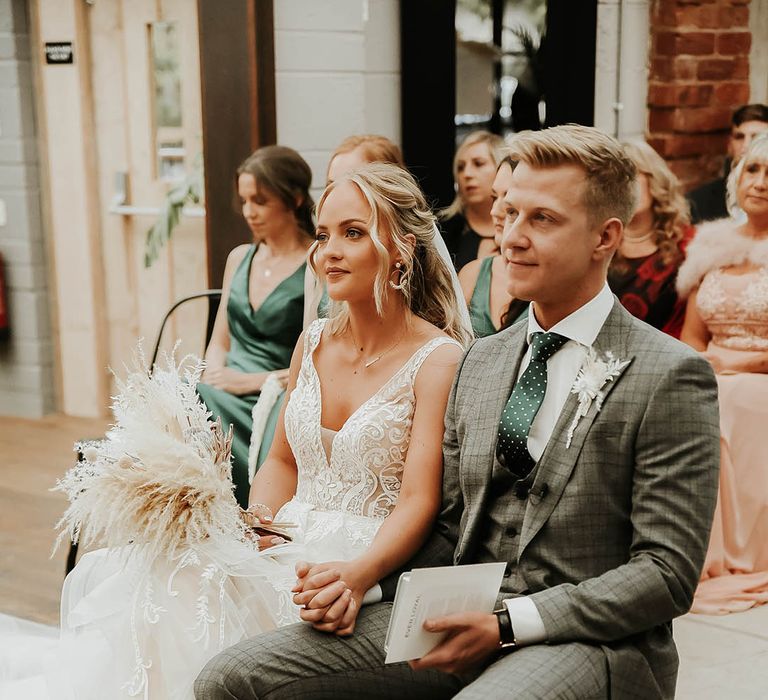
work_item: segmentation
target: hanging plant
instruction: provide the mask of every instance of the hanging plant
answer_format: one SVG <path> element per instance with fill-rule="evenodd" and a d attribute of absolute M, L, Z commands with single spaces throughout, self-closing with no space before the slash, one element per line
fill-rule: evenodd
<path fill-rule="evenodd" d="M 156 221 L 147 232 L 144 251 L 144 268 L 149 268 L 158 258 L 161 250 L 170 239 L 173 232 L 180 220 L 183 208 L 188 205 L 201 203 L 203 185 L 202 169 L 197 162 L 192 170 L 177 184 L 169 190 L 162 204 Z"/>

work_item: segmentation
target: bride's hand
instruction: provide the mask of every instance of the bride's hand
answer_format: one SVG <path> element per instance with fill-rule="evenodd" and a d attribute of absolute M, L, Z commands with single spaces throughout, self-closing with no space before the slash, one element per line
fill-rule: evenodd
<path fill-rule="evenodd" d="M 312 624 L 315 629 L 343 636 L 352 634 L 365 592 L 367 588 L 358 575 L 357 568 L 353 562 L 328 562 L 320 564 L 311 564 L 300 562 L 296 567 L 298 581 L 292 590 L 295 594 L 293 598 L 294 603 L 302 607 L 300 614 L 301 619 Z"/>
<path fill-rule="evenodd" d="M 259 550 L 264 550 L 270 547 L 285 543 L 284 538 L 276 535 L 260 535 L 258 531 L 259 525 L 269 525 L 274 519 L 271 510 L 266 504 L 255 503 L 250 505 L 246 510 L 241 510 L 241 517 L 248 526 L 253 529 L 254 535 L 258 537 L 258 542 Z"/>

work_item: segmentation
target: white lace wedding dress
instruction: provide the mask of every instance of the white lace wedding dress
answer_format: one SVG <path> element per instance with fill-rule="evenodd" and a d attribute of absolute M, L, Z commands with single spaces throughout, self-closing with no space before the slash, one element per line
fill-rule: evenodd
<path fill-rule="evenodd" d="M 414 409 L 413 381 L 423 361 L 437 346 L 456 341 L 437 337 L 424 345 L 334 433 L 321 426 L 321 389 L 312 358 L 326 321 L 320 320 L 308 327 L 300 375 L 285 412 L 286 433 L 299 469 L 296 496 L 281 508 L 274 520 L 297 523 L 293 542 L 259 553 L 248 542 L 214 536 L 173 558 L 148 556 L 145 548 L 139 545 L 86 553 L 65 582 L 62 594 L 61 639 L 55 646 L 30 644 L 25 656 L 40 654 L 41 674 L 0 682 L 0 698 L 55 698 L 84 700 L 112 698 L 191 699 L 194 677 L 214 654 L 242 639 L 299 620 L 289 589 L 295 584 L 295 561 L 349 560 L 364 552 L 397 502 Z M 8 659 L 0 663 L 0 673 L 8 673 Z"/>

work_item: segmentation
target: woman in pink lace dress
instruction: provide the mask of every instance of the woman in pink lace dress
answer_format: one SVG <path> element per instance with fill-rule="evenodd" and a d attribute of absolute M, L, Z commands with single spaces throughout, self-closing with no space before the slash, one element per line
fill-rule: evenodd
<path fill-rule="evenodd" d="M 721 417 L 721 463 L 720 490 L 707 557 L 692 612 L 719 614 L 741 611 L 768 602 L 768 399 L 768 135 L 754 141 L 729 178 L 729 195 L 747 217 L 743 224 L 728 218 L 703 225 L 688 249 L 688 258 L 679 271 L 678 288 L 682 296 L 688 296 L 686 319 L 681 339 L 706 355 L 717 374 Z"/>

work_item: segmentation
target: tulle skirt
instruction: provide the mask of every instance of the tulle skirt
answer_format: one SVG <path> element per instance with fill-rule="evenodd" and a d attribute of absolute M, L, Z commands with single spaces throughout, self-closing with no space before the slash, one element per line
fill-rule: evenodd
<path fill-rule="evenodd" d="M 273 628 L 299 621 L 298 609 L 292 603 L 290 590 L 296 581 L 294 568 L 297 561 L 349 560 L 365 552 L 383 520 L 338 512 L 317 511 L 310 505 L 293 499 L 276 515 L 276 520 L 298 523 L 293 542 L 258 553 L 250 544 L 222 538 L 212 539 L 186 551 L 173 561 L 157 558 L 149 562 L 139 546 L 115 550 L 99 550 L 85 554 L 65 582 L 62 594 L 61 635 L 57 644 L 45 639 L 25 640 L 27 663 L 8 661 L 10 649 L 21 641 L 4 640 L 0 668 L 5 679 L 0 685 L 0 698 L 87 700 L 139 697 L 148 699 L 192 700 L 194 679 L 208 660 L 229 645 Z"/>

